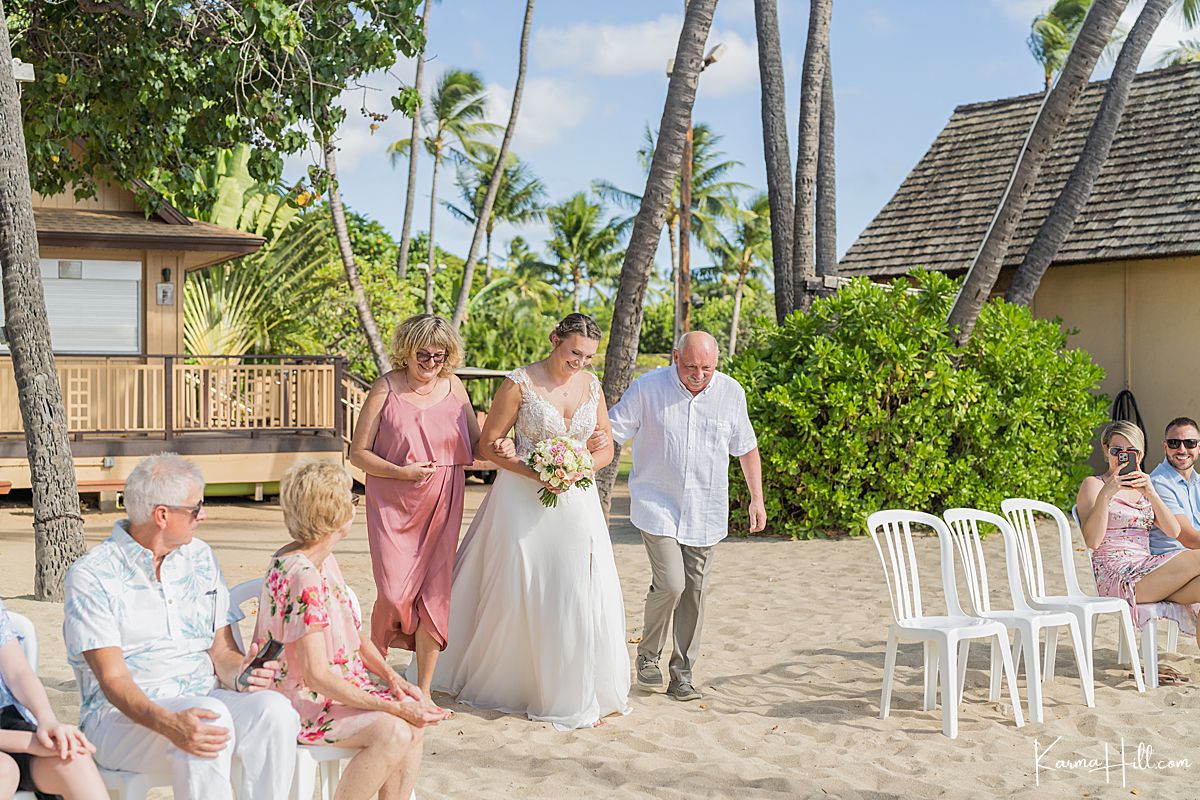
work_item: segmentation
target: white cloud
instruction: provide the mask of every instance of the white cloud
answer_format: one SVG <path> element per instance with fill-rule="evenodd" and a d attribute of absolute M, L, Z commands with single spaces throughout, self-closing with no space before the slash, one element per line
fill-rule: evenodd
<path fill-rule="evenodd" d="M 1030 24 L 1035 16 L 1044 12 L 1052 5 L 1052 0 L 991 0 L 992 4 L 999 7 L 1009 18 L 1015 22 Z"/>
<path fill-rule="evenodd" d="M 872 8 L 865 11 L 862 16 L 863 20 L 869 28 L 878 33 L 885 33 L 893 31 L 896 26 L 894 20 L 882 10 L 877 8 Z"/>
<path fill-rule="evenodd" d="M 591 97 L 577 86 L 564 79 L 547 77 L 534 77 L 526 80 L 512 149 L 522 154 L 560 141 L 566 132 L 582 124 L 587 117 L 592 105 Z M 512 89 L 491 82 L 487 87 L 487 118 L 500 126 L 506 126 L 511 108 Z"/>
<path fill-rule="evenodd" d="M 655 19 L 623 25 L 582 23 L 559 29 L 541 29 L 535 35 L 534 48 L 539 61 L 551 67 L 601 76 L 622 77 L 653 74 L 666 81 L 665 70 L 668 59 L 673 57 L 677 48 L 682 19 L 680 15 L 664 14 Z M 757 77 L 757 54 L 755 42 L 733 31 L 713 27 L 707 41 L 710 47 L 722 42 L 727 48 L 720 62 L 708 69 L 703 80 L 704 92 L 720 96 L 735 93 L 755 84 Z"/>

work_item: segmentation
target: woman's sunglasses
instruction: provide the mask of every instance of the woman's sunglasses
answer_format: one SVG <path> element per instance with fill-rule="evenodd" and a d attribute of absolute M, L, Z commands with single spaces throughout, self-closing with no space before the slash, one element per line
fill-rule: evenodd
<path fill-rule="evenodd" d="M 1185 439 L 1171 438 L 1165 440 L 1165 443 L 1168 448 L 1173 450 L 1182 447 L 1188 449 L 1194 449 L 1200 446 L 1200 440 L 1196 439 Z"/>
<path fill-rule="evenodd" d="M 1129 450 L 1129 448 L 1124 448 L 1115 446 L 1111 446 L 1107 449 L 1110 456 L 1116 456 L 1120 453 Z"/>
<path fill-rule="evenodd" d="M 448 353 L 444 352 L 436 353 L 431 353 L 424 351 L 417 351 L 414 356 L 418 362 L 423 364 L 432 363 L 439 366 L 445 363 L 448 357 Z"/>

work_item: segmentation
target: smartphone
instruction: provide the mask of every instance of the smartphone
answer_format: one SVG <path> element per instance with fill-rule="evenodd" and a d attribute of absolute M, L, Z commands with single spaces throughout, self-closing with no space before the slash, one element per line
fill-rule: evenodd
<path fill-rule="evenodd" d="M 254 658 L 238 677 L 237 682 L 238 686 L 244 689 L 249 687 L 249 679 L 254 669 L 260 668 L 267 662 L 276 660 L 284 648 L 284 644 L 274 639 L 269 635 Z"/>
<path fill-rule="evenodd" d="M 1117 452 L 1117 459 L 1119 465 L 1117 475 L 1122 476 L 1132 474 L 1138 470 L 1138 454 L 1136 450 L 1128 449 Z"/>

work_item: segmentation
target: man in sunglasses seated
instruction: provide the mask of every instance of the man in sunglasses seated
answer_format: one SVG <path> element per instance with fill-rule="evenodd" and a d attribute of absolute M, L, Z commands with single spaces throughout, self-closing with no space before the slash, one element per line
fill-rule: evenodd
<path fill-rule="evenodd" d="M 1168 536 L 1155 526 L 1149 534 L 1150 553 L 1156 555 L 1187 548 L 1200 550 L 1200 475 L 1194 467 L 1200 451 L 1200 426 L 1191 418 L 1179 417 L 1169 422 L 1165 430 L 1164 449 L 1165 459 L 1152 472 L 1150 476 L 1156 490 L 1166 506 L 1179 520 L 1182 531 L 1177 539 Z"/>
<path fill-rule="evenodd" d="M 146 457 L 126 479 L 124 494 L 128 518 L 115 523 L 111 536 L 78 560 L 67 573 L 63 636 L 82 696 L 81 727 L 96 746 L 95 760 L 104 768 L 141 773 L 169 772 L 177 800 L 232 800 L 231 761 L 235 754 L 243 766 L 237 796 L 242 800 L 285 800 L 289 795 L 295 764 L 299 719 L 287 697 L 267 690 L 279 665 L 272 660 L 248 672 L 248 681 L 238 682 L 258 649 L 243 657 L 229 629 L 243 616 L 230 598 L 213 550 L 193 534 L 205 517 L 203 503 L 204 481 L 196 465 L 172 453 Z"/>

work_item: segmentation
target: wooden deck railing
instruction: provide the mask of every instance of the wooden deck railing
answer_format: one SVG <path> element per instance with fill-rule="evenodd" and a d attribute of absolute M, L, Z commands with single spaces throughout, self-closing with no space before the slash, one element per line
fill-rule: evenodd
<path fill-rule="evenodd" d="M 344 366 L 341 358 L 329 356 L 298 357 L 286 356 L 204 357 L 204 364 L 184 355 L 108 356 L 56 354 L 56 369 L 62 390 L 69 432 L 76 437 L 91 435 L 157 435 L 167 439 L 196 432 L 250 433 L 271 431 L 308 432 L 329 431 L 343 438 L 347 433 L 347 401 L 343 387 Z M 0 435 L 16 435 L 23 431 L 11 359 L 0 359 Z"/>

